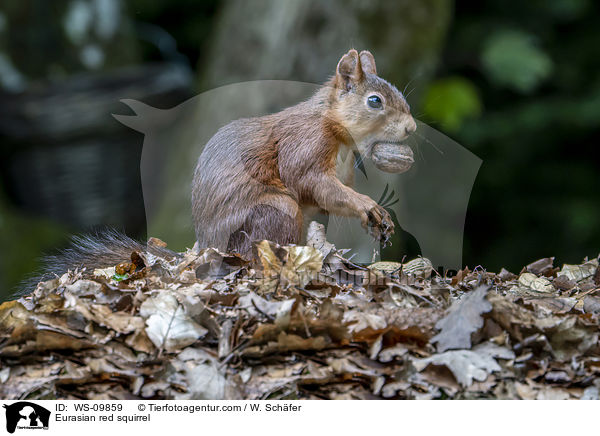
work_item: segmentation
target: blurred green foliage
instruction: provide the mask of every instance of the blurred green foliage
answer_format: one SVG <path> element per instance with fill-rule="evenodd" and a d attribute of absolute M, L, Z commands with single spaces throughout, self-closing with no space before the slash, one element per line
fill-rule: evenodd
<path fill-rule="evenodd" d="M 468 211 L 465 238 L 465 263 L 471 266 L 482 265 L 495 271 L 504 266 L 517 271 L 526 263 L 545 256 L 557 256 L 557 262 L 578 262 L 584 256 L 596 256 L 600 251 L 600 170 L 600 58 L 597 51 L 600 46 L 600 3 L 583 0 L 562 0 L 550 2 L 536 0 L 529 2 L 511 2 L 509 7 L 502 1 L 477 2 L 457 1 L 454 19 L 435 80 L 429 85 L 422 102 L 423 120 L 441 129 L 484 160 L 474 188 Z"/>
<path fill-rule="evenodd" d="M 534 44 L 534 36 L 525 32 L 509 30 L 501 30 L 492 34 L 486 41 L 481 57 L 486 74 L 496 85 L 502 85 L 520 92 L 529 93 L 551 74 L 553 64 L 548 55 Z"/>
<path fill-rule="evenodd" d="M 481 111 L 481 102 L 476 87 L 468 80 L 461 77 L 449 77 L 436 80 L 430 84 L 424 97 L 423 108 L 424 112 L 432 119 L 436 121 L 448 131 L 457 131 L 466 119 L 475 117 L 479 115 Z"/>
<path fill-rule="evenodd" d="M 51 251 L 53 247 L 64 244 L 65 240 L 66 229 L 49 220 L 31 217 L 19 212 L 8 206 L 3 196 L 0 196 L 0 299 L 18 290 L 16 285 L 38 267 L 37 259 L 31 254 L 39 255 L 40 251 Z"/>

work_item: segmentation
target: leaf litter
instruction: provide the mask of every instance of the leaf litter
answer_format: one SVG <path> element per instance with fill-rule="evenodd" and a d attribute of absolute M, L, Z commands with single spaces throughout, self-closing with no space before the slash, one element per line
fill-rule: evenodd
<path fill-rule="evenodd" d="M 213 249 L 189 250 L 167 260 L 144 252 L 133 252 L 131 264 L 107 265 L 90 273 L 76 270 L 38 285 L 32 295 L 0 305 L 0 396 L 7 399 L 480 399 L 599 399 L 600 349 L 598 342 L 600 306 L 600 275 L 597 258 L 584 260 L 581 265 L 554 266 L 554 258 L 545 258 L 528 265 L 517 275 L 503 269 L 497 274 L 481 269 L 464 269 L 451 278 L 439 275 L 426 258 L 359 266 L 346 257 L 348 250 L 339 250 L 325 239 L 323 226 L 311 223 L 307 246 L 281 246 L 265 240 L 255 244 L 258 261 L 251 263 L 234 254 L 225 254 Z M 154 238 L 148 243 L 165 244 Z"/>

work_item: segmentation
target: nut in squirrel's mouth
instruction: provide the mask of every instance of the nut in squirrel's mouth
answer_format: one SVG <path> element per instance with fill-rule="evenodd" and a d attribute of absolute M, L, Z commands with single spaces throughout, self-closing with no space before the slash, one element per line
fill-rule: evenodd
<path fill-rule="evenodd" d="M 371 159 L 377 168 L 383 171 L 393 173 L 402 173 L 408 171 L 414 163 L 414 155 L 412 149 L 407 145 L 399 142 L 385 141 L 376 141 L 371 149 Z"/>

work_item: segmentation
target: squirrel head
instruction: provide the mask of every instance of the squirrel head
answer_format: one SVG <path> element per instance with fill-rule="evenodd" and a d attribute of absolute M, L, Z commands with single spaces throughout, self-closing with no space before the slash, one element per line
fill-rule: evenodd
<path fill-rule="evenodd" d="M 375 146 L 382 145 L 398 145 L 407 139 L 410 134 L 416 130 L 416 124 L 410 112 L 410 108 L 401 92 L 394 86 L 377 75 L 375 60 L 372 54 L 366 50 L 359 53 L 352 49 L 341 58 L 337 66 L 336 73 L 331 82 L 334 89 L 333 98 L 330 106 L 332 117 L 343 126 L 360 153 L 370 158 Z"/>

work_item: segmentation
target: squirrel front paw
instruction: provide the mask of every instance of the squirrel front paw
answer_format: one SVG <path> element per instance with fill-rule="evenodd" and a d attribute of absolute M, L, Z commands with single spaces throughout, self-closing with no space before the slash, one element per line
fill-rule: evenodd
<path fill-rule="evenodd" d="M 377 205 L 368 212 L 368 225 L 367 229 L 373 238 L 380 241 L 384 248 L 389 242 L 391 237 L 394 232 L 394 224 L 388 212 L 381 206 Z"/>
<path fill-rule="evenodd" d="M 361 212 L 361 224 L 373 238 L 380 241 L 384 247 L 388 244 L 392 234 L 394 233 L 394 226 L 392 218 L 384 208 L 369 198 L 370 202 L 368 207 Z"/>

